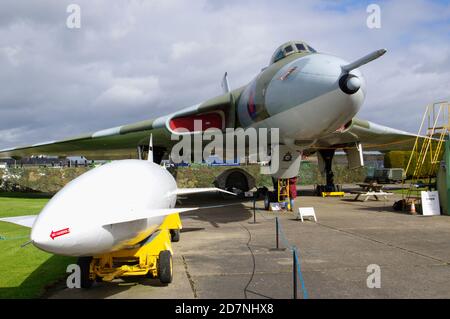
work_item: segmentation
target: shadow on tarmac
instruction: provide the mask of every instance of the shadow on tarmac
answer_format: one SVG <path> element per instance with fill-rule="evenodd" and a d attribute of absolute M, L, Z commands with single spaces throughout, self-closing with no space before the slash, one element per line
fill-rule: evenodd
<path fill-rule="evenodd" d="M 207 208 L 186 212 L 182 214 L 182 218 L 189 218 L 196 220 L 209 222 L 214 228 L 219 228 L 221 224 L 244 221 L 250 219 L 253 213 L 251 208 L 244 205 L 244 204 L 250 200 L 231 199 L 224 199 L 216 193 L 204 194 L 191 194 L 188 198 L 181 200 L 181 204 L 180 207 L 205 207 Z M 208 206 L 219 206 L 224 205 L 223 207 L 208 208 Z"/>

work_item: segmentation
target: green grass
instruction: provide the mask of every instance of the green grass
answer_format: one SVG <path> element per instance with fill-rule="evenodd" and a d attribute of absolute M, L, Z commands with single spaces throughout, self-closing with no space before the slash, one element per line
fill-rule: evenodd
<path fill-rule="evenodd" d="M 30 229 L 25 227 L 3 222 L 0 222 L 0 236 L 5 239 L 0 240 L 0 298 L 37 298 L 44 292 L 46 286 L 60 279 L 64 276 L 67 265 L 76 261 L 73 258 L 57 256 L 39 250 L 31 244 L 21 248 L 20 246 L 29 240 Z M 11 194 L 7 193 L 0 193 L 0 217 L 8 217 L 26 215 L 38 214 L 48 201 L 49 197 L 45 195 L 38 194 L 18 193 Z"/>
<path fill-rule="evenodd" d="M 410 195 L 412 196 L 416 196 L 420 197 L 421 195 L 421 191 L 426 191 L 429 189 L 425 188 L 417 188 L 412 190 L 411 189 Z M 399 189 L 389 190 L 389 192 L 393 192 L 394 193 L 403 195 L 407 195 L 409 190 L 408 188 L 403 188 L 405 189 Z"/>

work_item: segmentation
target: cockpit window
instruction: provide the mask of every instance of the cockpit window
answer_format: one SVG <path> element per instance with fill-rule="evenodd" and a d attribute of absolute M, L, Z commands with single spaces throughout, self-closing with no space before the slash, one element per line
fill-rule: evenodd
<path fill-rule="evenodd" d="M 296 43 L 296 48 L 300 51 L 306 51 L 306 49 L 304 45 L 305 44 L 300 43 Z"/>
<path fill-rule="evenodd" d="M 292 46 L 290 45 L 286 47 L 285 46 L 285 50 L 286 54 L 288 54 L 292 52 L 293 50 Z"/>
<path fill-rule="evenodd" d="M 274 55 L 273 59 L 273 63 L 274 63 L 280 60 L 280 59 L 284 58 L 284 54 L 282 50 L 281 49 Z"/>
<path fill-rule="evenodd" d="M 310 51 L 314 53 L 318 52 L 313 48 L 311 46 L 307 45 L 309 50 Z"/>
<path fill-rule="evenodd" d="M 290 41 L 283 44 L 279 47 L 277 48 L 270 61 L 270 65 L 290 55 L 298 53 L 301 54 L 316 53 L 316 50 L 315 50 L 303 41 Z"/>

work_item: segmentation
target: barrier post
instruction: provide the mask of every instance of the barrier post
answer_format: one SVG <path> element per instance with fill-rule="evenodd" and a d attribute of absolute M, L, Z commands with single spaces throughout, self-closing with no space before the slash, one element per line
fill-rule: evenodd
<path fill-rule="evenodd" d="M 276 219 L 276 248 L 278 251 L 279 247 L 279 223 L 278 216 L 274 219 Z"/>
<path fill-rule="evenodd" d="M 253 223 L 256 224 L 256 195 L 255 193 L 253 200 Z"/>
<path fill-rule="evenodd" d="M 293 247 L 292 251 L 293 255 L 293 299 L 297 299 L 297 264 L 296 251 Z"/>

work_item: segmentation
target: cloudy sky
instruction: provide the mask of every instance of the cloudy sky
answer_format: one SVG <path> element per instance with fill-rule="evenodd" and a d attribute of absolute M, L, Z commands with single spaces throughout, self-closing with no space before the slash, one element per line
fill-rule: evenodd
<path fill-rule="evenodd" d="M 432 102 L 450 98 L 450 1 L 344 1 L 322 0 L 307 1 L 167 0 L 92 0 L 88 1 L 42 0 L 2 0 L 0 4 L 0 148 L 51 140 L 155 117 L 200 102 L 221 93 L 220 83 L 223 72 L 228 71 L 232 87 L 237 87 L 250 81 L 268 61 L 276 47 L 287 40 L 303 39 L 319 51 L 334 54 L 351 61 L 379 48 L 388 48 L 387 55 L 361 68 L 367 80 L 368 96 L 359 117 L 397 128 L 416 132 L 426 104 Z M 381 29 L 368 29 L 366 7 L 371 3 L 377 3 L 381 9 Z M 67 28 L 67 8 L 73 2 L 81 7 L 81 29 Z"/>

